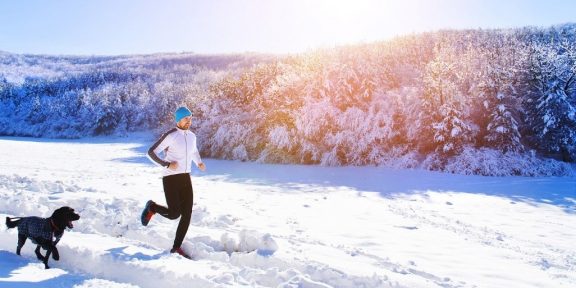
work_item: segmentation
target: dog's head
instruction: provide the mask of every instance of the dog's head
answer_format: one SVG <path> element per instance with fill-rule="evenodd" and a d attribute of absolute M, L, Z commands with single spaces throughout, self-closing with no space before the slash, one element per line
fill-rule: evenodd
<path fill-rule="evenodd" d="M 63 230 L 67 227 L 68 228 L 73 228 L 72 220 L 73 221 L 75 221 L 80 219 L 80 215 L 76 214 L 73 210 L 75 209 L 65 206 L 54 211 L 51 217 L 53 219 L 54 223 L 59 229 Z"/>

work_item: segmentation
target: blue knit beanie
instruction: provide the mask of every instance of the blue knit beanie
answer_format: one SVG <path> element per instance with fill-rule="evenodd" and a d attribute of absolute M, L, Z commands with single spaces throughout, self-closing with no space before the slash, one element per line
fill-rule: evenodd
<path fill-rule="evenodd" d="M 176 123 L 178 123 L 182 118 L 193 115 L 192 114 L 191 111 L 186 107 L 180 107 L 175 111 L 174 115 Z"/>

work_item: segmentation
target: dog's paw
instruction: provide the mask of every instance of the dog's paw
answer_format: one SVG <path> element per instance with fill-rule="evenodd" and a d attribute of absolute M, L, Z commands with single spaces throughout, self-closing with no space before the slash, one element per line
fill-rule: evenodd
<path fill-rule="evenodd" d="M 53 260 L 58 261 L 59 261 L 60 258 L 58 250 L 54 249 L 52 253 L 53 253 L 52 256 Z"/>

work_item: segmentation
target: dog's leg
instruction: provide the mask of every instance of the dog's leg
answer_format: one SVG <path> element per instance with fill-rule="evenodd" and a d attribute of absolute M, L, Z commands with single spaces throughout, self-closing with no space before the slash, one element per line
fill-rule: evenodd
<path fill-rule="evenodd" d="M 56 246 L 54 244 L 52 251 L 52 257 L 55 261 L 59 261 L 60 255 L 59 257 L 59 252 Z"/>
<path fill-rule="evenodd" d="M 18 234 L 18 241 L 16 253 L 17 255 L 21 255 L 21 249 L 24 245 L 27 239 L 26 235 L 22 234 Z"/>
<path fill-rule="evenodd" d="M 41 253 L 40 251 L 41 245 L 37 245 L 36 250 L 35 248 L 35 253 L 37 257 L 38 260 L 44 261 L 45 259 L 45 258 Z"/>
<path fill-rule="evenodd" d="M 46 249 L 47 251 L 45 256 L 43 260 L 44 266 L 45 264 L 45 269 L 49 269 L 48 263 L 50 256 L 50 255 L 55 247 L 51 245 L 47 245 Z"/>
<path fill-rule="evenodd" d="M 62 238 L 57 238 L 54 242 L 52 246 L 53 246 L 52 254 L 52 258 L 57 261 L 59 261 L 60 255 L 59 257 L 59 252 L 56 246 L 60 240 Z"/>

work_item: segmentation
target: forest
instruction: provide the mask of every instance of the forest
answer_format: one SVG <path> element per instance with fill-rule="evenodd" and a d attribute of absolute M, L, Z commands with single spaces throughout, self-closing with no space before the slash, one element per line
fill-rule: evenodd
<path fill-rule="evenodd" d="M 576 23 L 543 28 L 538 27 L 486 30 L 449 30 L 407 35 L 384 41 L 336 47 L 288 55 L 269 55 L 248 53 L 233 55 L 199 55 L 191 53 L 114 56 L 74 56 L 28 55 L 0 52 L 0 135 L 63 138 L 77 138 L 101 135 L 124 135 L 136 131 L 152 131 L 159 133 L 174 125 L 172 113 L 179 105 L 187 105 L 194 113 L 193 130 L 198 136 L 202 157 L 273 163 L 335 165 L 372 165 L 396 168 L 416 168 L 466 174 L 539 176 L 548 175 L 576 175 Z"/>

